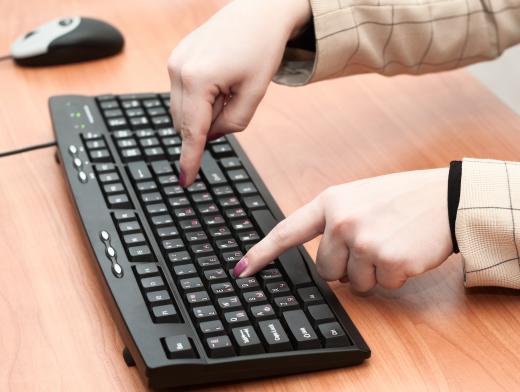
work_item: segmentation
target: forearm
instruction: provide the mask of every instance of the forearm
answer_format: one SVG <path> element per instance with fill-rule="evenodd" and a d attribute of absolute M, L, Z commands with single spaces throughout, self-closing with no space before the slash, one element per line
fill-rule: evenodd
<path fill-rule="evenodd" d="M 458 246 L 462 255 L 464 266 L 465 283 L 466 287 L 481 286 L 498 286 L 514 288 L 520 288 L 520 274 L 519 259 L 520 237 L 520 163 L 490 160 L 463 159 L 459 174 L 460 187 L 457 186 L 457 165 L 451 165 L 449 188 L 448 193 L 448 204 L 457 202 L 455 217 L 450 214 L 450 224 L 455 236 L 454 247 Z M 448 208 L 453 213 L 453 205 Z"/>
<path fill-rule="evenodd" d="M 315 52 L 311 53 L 308 46 L 303 50 L 288 48 L 275 81 L 286 84 L 297 85 L 337 77 L 362 73 L 375 72 L 385 75 L 416 74 L 449 70 L 476 62 L 496 58 L 507 48 L 520 42 L 520 0 L 501 0 L 497 1 L 483 0 L 427 0 L 420 4 L 416 1 L 328 0 L 310 0 L 313 14 L 314 30 Z"/>

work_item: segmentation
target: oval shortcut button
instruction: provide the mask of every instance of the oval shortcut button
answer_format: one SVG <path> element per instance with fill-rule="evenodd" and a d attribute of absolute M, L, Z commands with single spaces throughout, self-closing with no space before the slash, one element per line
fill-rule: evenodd
<path fill-rule="evenodd" d="M 106 249 L 106 252 L 109 257 L 112 258 L 116 256 L 116 252 L 114 248 L 110 246 L 109 245 Z"/>
<path fill-rule="evenodd" d="M 81 183 L 86 183 L 88 180 L 87 174 L 83 171 L 79 171 L 78 173 L 78 177 Z"/>
<path fill-rule="evenodd" d="M 76 146 L 74 145 L 70 145 L 68 149 L 70 154 L 73 155 L 77 154 L 78 150 Z"/>
<path fill-rule="evenodd" d="M 100 232 L 100 236 L 101 240 L 106 241 L 108 241 L 110 239 L 110 235 L 109 234 L 106 230 L 103 230 Z"/>

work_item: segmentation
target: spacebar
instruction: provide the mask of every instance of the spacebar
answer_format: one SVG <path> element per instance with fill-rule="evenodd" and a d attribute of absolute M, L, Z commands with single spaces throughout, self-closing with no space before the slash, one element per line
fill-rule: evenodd
<path fill-rule="evenodd" d="M 293 247 L 288 250 L 280 256 L 278 258 L 291 284 L 296 287 L 304 286 L 312 283 L 312 281 L 307 270 L 307 266 L 302 257 L 297 249 Z M 264 236 L 271 231 L 277 223 L 272 214 L 267 210 L 257 210 L 252 212 L 252 216 L 259 227 Z"/>

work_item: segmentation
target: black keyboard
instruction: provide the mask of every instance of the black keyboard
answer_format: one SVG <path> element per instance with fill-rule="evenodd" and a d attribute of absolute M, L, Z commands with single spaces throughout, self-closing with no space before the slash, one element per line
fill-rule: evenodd
<path fill-rule="evenodd" d="M 232 269 L 246 251 L 284 217 L 234 136 L 222 137 L 207 144 L 200 172 L 194 184 L 184 190 L 178 182 L 181 139 L 174 127 L 169 112 L 169 94 L 130 94 L 92 97 L 73 95 L 50 97 L 50 109 L 58 146 L 57 159 L 62 165 L 106 290 L 114 318 L 126 346 L 123 355 L 128 365 L 136 365 L 147 385 L 157 388 L 202 384 L 319 370 L 358 364 L 370 356 L 370 350 L 327 284 L 317 275 L 314 264 L 303 247 L 292 248 L 253 277 L 235 279 Z"/>

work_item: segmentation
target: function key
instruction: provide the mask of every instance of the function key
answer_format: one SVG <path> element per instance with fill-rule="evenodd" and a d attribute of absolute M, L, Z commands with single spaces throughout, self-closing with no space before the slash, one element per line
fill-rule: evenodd
<path fill-rule="evenodd" d="M 338 347 L 342 347 L 347 346 L 352 344 L 341 327 L 336 321 L 331 323 L 323 324 L 319 325 L 318 330 L 321 338 L 326 348 Z"/>
<path fill-rule="evenodd" d="M 135 139 L 133 138 L 127 138 L 129 139 L 125 139 L 117 140 L 116 144 L 119 149 L 132 148 L 136 147 L 137 145 L 137 143 Z"/>
<path fill-rule="evenodd" d="M 150 277 L 141 279 L 141 285 L 145 291 L 151 291 L 155 289 L 161 289 L 165 288 L 164 282 L 162 278 L 159 276 L 153 276 L 155 277 Z"/>
<path fill-rule="evenodd" d="M 149 108 L 159 106 L 161 106 L 161 101 L 158 99 L 146 99 L 144 100 L 143 101 L 143 105 L 145 108 Z"/>
<path fill-rule="evenodd" d="M 174 274 L 176 278 L 181 278 L 192 277 L 196 275 L 197 271 L 194 265 L 192 264 L 184 264 L 182 265 L 178 265 L 174 266 L 173 270 L 173 274 Z"/>
<path fill-rule="evenodd" d="M 218 319 L 218 314 L 214 306 L 212 305 L 206 305 L 208 306 L 195 307 L 192 311 L 193 314 L 195 319 L 200 322 L 201 321 L 206 321 L 216 319 Z"/>
<path fill-rule="evenodd" d="M 104 110 L 103 113 L 105 118 L 120 117 L 124 116 L 123 115 L 123 113 L 121 109 L 110 109 L 108 110 Z"/>
<path fill-rule="evenodd" d="M 204 305 L 210 304 L 210 300 L 209 295 L 204 289 L 203 291 L 199 291 L 191 293 L 186 294 L 186 298 L 188 303 L 192 306 L 196 306 L 198 307 Z"/>
<path fill-rule="evenodd" d="M 163 115 L 167 114 L 166 109 L 162 107 L 147 107 L 146 110 L 148 115 L 152 117 L 155 116 Z M 145 105 L 144 105 L 145 107 L 147 106 Z"/>
<path fill-rule="evenodd" d="M 121 129 L 123 130 L 118 130 L 113 132 L 112 134 L 113 138 L 117 140 L 122 139 L 129 138 L 133 136 L 133 133 L 128 129 Z"/>
<path fill-rule="evenodd" d="M 108 196 L 107 200 L 107 204 L 110 209 L 123 209 L 132 208 L 133 206 L 131 202 L 126 194 L 114 194 L 116 195 L 112 195 Z"/>
<path fill-rule="evenodd" d="M 250 182 L 243 182 L 245 183 L 240 183 L 236 185 L 237 192 L 241 195 L 249 195 L 253 194 L 258 193 L 258 191 L 256 187 Z"/>
<path fill-rule="evenodd" d="M 180 280 L 180 284 L 183 291 L 186 292 L 196 291 L 200 289 L 204 288 L 203 284 L 200 278 L 196 277 L 195 278 L 191 278 L 183 279 Z"/>
<path fill-rule="evenodd" d="M 187 251 L 178 251 L 180 252 L 176 252 L 168 253 L 168 258 L 170 262 L 175 264 L 182 263 L 187 261 L 191 261 L 191 257 Z"/>
<path fill-rule="evenodd" d="M 164 137 L 173 136 L 177 135 L 177 133 L 173 128 L 169 127 L 167 128 L 162 128 L 157 131 L 157 132 L 160 137 Z"/>
<path fill-rule="evenodd" d="M 113 215 L 115 220 L 118 222 L 121 222 L 129 220 L 135 220 L 136 216 L 134 211 L 115 211 Z"/>
<path fill-rule="evenodd" d="M 139 107 L 140 106 L 140 102 L 136 99 L 132 99 L 128 100 L 123 100 L 121 103 L 122 107 L 126 109 L 135 108 Z"/>
<path fill-rule="evenodd" d="M 179 236 L 179 232 L 175 226 L 166 226 L 168 227 L 164 227 L 158 228 L 156 229 L 157 234 L 160 239 L 165 239 L 174 238 Z"/>
<path fill-rule="evenodd" d="M 197 358 L 197 354 L 189 339 L 186 335 L 178 335 L 176 336 L 171 336 L 164 338 L 163 342 L 167 357 L 171 359 L 178 359 Z"/>
<path fill-rule="evenodd" d="M 206 344 L 208 348 L 208 355 L 213 358 L 218 358 L 227 357 L 235 355 L 235 353 L 231 342 L 228 336 L 224 335 L 212 337 L 206 339 Z"/>
<path fill-rule="evenodd" d="M 140 129 L 135 132 L 136 136 L 139 138 L 146 138 L 154 136 L 155 134 L 154 130 L 150 128 L 145 128 L 147 129 Z"/>
<path fill-rule="evenodd" d="M 167 290 L 160 290 L 158 291 L 147 292 L 146 297 L 149 304 L 156 305 L 163 304 L 171 302 L 171 298 Z"/>
<path fill-rule="evenodd" d="M 84 140 L 90 140 L 99 139 L 102 137 L 100 133 L 94 132 L 85 132 L 87 133 L 82 133 L 81 135 Z"/>
<path fill-rule="evenodd" d="M 138 277 L 144 277 L 152 275 L 158 275 L 159 273 L 158 265 L 151 263 L 147 264 L 144 264 L 135 266 L 135 271 Z"/>
<path fill-rule="evenodd" d="M 133 246 L 128 248 L 128 252 L 129 258 L 131 262 L 153 262 L 155 261 L 152 253 L 150 249 L 147 245 L 142 245 L 140 246 Z"/>
<path fill-rule="evenodd" d="M 141 228 L 138 221 L 136 220 L 132 220 L 134 221 L 129 221 L 120 223 L 119 226 L 119 230 L 122 234 L 126 234 L 138 232 L 142 229 Z"/>
<path fill-rule="evenodd" d="M 141 151 L 137 148 L 129 148 L 121 150 L 121 159 L 125 162 L 135 161 L 141 159 L 142 157 Z"/>
<path fill-rule="evenodd" d="M 114 171 L 115 172 L 107 172 L 99 175 L 99 181 L 104 184 L 116 182 L 119 182 L 120 180 L 119 174 L 118 173 Z"/>
<path fill-rule="evenodd" d="M 125 112 L 128 118 L 129 117 L 133 117 L 144 116 L 145 114 L 144 110 L 141 108 L 129 108 L 131 109 L 126 109 Z"/>
<path fill-rule="evenodd" d="M 115 171 L 116 170 L 114 164 L 110 163 L 101 163 L 103 164 L 99 164 L 95 165 L 95 169 L 98 174 Z"/>
<path fill-rule="evenodd" d="M 214 194 L 218 197 L 219 196 L 229 196 L 234 194 L 233 189 L 228 185 L 224 185 L 222 186 L 214 187 L 213 190 Z"/>
<path fill-rule="evenodd" d="M 118 183 L 104 185 L 103 188 L 104 192 L 108 195 L 116 194 L 125 192 L 125 189 L 122 183 L 118 182 Z"/>
<path fill-rule="evenodd" d="M 159 144 L 159 140 L 155 137 L 150 137 L 146 138 L 143 138 L 139 139 L 139 143 L 142 148 L 153 147 L 158 146 Z"/>
<path fill-rule="evenodd" d="M 232 329 L 232 335 L 238 347 L 238 351 L 240 355 L 246 355 L 259 354 L 264 352 L 263 347 L 255 331 L 251 325 L 241 327 Z"/>
<path fill-rule="evenodd" d="M 154 322 L 159 323 L 176 323 L 180 321 L 180 318 L 174 305 L 172 304 L 163 305 L 157 306 L 152 307 L 152 311 Z"/>
<path fill-rule="evenodd" d="M 104 140 L 102 139 L 97 139 L 99 140 L 94 140 L 88 141 L 85 143 L 88 150 L 93 150 L 97 149 L 106 148 L 106 144 Z"/>
<path fill-rule="evenodd" d="M 126 119 L 123 117 L 115 117 L 107 119 L 107 123 L 108 127 L 112 130 L 127 128 L 128 124 Z"/>
<path fill-rule="evenodd" d="M 105 149 L 101 149 L 97 150 L 89 151 L 89 153 L 91 161 L 95 163 L 100 162 L 111 162 L 112 160 L 109 150 Z"/>
<path fill-rule="evenodd" d="M 169 126 L 173 123 L 168 115 L 162 115 L 160 116 L 155 116 L 151 118 L 152 124 L 157 128 L 164 126 Z"/>
<path fill-rule="evenodd" d="M 115 100 L 106 100 L 100 103 L 100 107 L 104 110 L 108 110 L 115 109 L 119 108 L 119 103 Z"/>
<path fill-rule="evenodd" d="M 276 268 L 268 268 L 270 269 L 265 269 L 260 271 L 258 275 L 259 275 L 260 278 L 264 283 L 268 283 L 273 281 L 282 280 L 282 275 L 278 269 Z"/>

